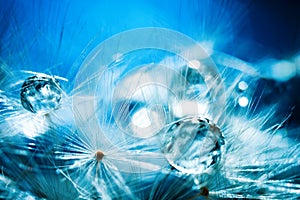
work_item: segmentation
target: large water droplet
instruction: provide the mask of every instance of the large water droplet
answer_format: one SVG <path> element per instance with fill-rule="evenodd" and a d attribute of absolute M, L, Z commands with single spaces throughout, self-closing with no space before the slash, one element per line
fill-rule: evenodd
<path fill-rule="evenodd" d="M 185 173 L 194 174 L 199 174 L 204 173 L 208 169 L 216 165 L 220 162 L 221 158 L 222 151 L 224 143 L 224 138 L 219 128 L 209 120 L 205 118 L 197 117 L 187 117 L 175 122 L 169 127 L 167 131 L 163 136 L 163 151 L 171 166 L 180 171 Z"/>
<path fill-rule="evenodd" d="M 24 82 L 21 89 L 21 93 L 20 95 L 22 106 L 27 110 L 34 113 L 44 113 L 42 114 L 48 113 L 53 110 L 58 108 L 60 104 L 61 99 L 62 95 L 62 91 L 59 83 L 54 77 L 48 76 L 33 76 L 28 78 L 24 81 Z"/>

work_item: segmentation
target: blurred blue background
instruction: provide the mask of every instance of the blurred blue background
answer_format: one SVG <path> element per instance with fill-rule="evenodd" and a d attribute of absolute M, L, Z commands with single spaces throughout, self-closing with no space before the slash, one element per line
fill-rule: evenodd
<path fill-rule="evenodd" d="M 34 0 L 30 1 L 16 0 L 0 0 L 0 54 L 1 62 L 5 63 L 1 69 L 3 74 L 11 71 L 28 70 L 61 76 L 69 79 L 73 79 L 84 58 L 97 44 L 115 34 L 129 29 L 145 27 L 160 27 L 172 29 L 183 33 L 198 41 L 203 42 L 216 51 L 220 51 L 252 63 L 259 68 L 265 68 L 268 72 L 268 62 L 262 62 L 269 59 L 281 60 L 291 60 L 298 54 L 300 47 L 300 2 L 295 0 L 286 0 L 242 1 L 192 0 L 188 1 L 180 0 L 173 1 L 169 0 L 154 0 L 150 1 L 142 0 L 121 1 L 113 0 L 88 0 L 84 1 L 76 0 L 50 1 Z M 280 106 L 278 112 L 284 115 L 293 109 L 293 113 L 288 122 L 291 127 L 298 127 L 300 120 L 299 74 L 284 82 L 263 78 L 257 86 L 266 91 L 262 96 L 262 102 L 270 104 L 279 102 Z M 299 70 L 299 58 L 298 60 L 298 72 Z"/>
<path fill-rule="evenodd" d="M 0 0 L 0 91 L 11 90 L 9 86 L 17 81 L 23 82 L 29 76 L 20 70 L 24 70 L 55 75 L 68 78 L 70 85 L 63 88 L 68 92 L 72 91 L 72 83 L 83 61 L 93 48 L 113 35 L 130 29 L 148 27 L 158 27 L 172 29 L 185 34 L 204 45 L 208 51 L 212 49 L 216 53 L 221 52 L 250 63 L 257 71 L 262 72 L 256 87 L 251 91 L 254 99 L 259 100 L 256 112 L 260 111 L 259 106 L 269 108 L 270 105 L 279 104 L 274 118 L 280 122 L 292 111 L 291 115 L 285 125 L 289 130 L 285 136 L 299 139 L 300 123 L 300 77 L 300 1 L 292 0 L 189 0 L 69 0 Z M 295 73 L 285 80 L 277 80 L 272 77 L 272 65 L 281 61 L 288 61 L 295 66 Z M 7 156 L 6 165 L 11 166 L 14 161 Z M 14 167 L 7 171 L 14 174 Z M 280 65 L 281 70 L 287 66 Z M 10 152 L 10 147 L 5 151 Z M 2 156 L 5 160 L 6 156 Z"/>

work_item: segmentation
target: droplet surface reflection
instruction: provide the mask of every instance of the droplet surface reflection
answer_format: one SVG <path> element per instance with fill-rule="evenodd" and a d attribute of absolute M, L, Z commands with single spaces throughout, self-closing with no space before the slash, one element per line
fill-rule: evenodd
<path fill-rule="evenodd" d="M 171 166 L 180 171 L 186 173 L 194 174 L 198 174 L 205 173 L 206 170 L 216 165 L 220 162 L 223 149 L 224 142 L 224 138 L 219 128 L 213 123 L 209 120 L 205 118 L 199 117 L 187 117 L 176 122 L 172 124 L 165 134 L 163 136 L 163 151 Z"/>
<path fill-rule="evenodd" d="M 24 82 L 22 86 L 20 95 L 22 106 L 27 110 L 33 113 L 48 113 L 52 110 L 53 110 L 57 109 L 60 104 L 62 93 L 59 82 L 53 77 L 47 76 L 33 76 L 28 78 L 24 81 Z"/>

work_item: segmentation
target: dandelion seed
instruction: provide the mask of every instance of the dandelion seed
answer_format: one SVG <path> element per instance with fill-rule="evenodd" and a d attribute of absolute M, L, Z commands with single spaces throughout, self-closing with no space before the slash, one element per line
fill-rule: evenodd
<path fill-rule="evenodd" d="M 247 34 L 251 32 L 244 19 L 248 5 L 244 2 L 221 3 L 205 1 L 173 2 L 173 9 L 169 9 L 170 4 L 162 2 L 157 6 L 151 2 L 145 3 L 148 12 L 140 12 L 144 9 L 131 2 L 112 4 L 94 2 L 92 6 L 80 4 L 37 2 L 33 5 L 19 1 L 4 4 L 0 8 L 1 35 L 0 70 L 0 199 L 146 199 L 150 200 L 246 198 L 251 199 L 300 199 L 299 172 L 300 143 L 286 136 L 289 131 L 281 131 L 286 119 L 280 120 L 274 113 L 277 105 L 260 106 L 261 96 L 253 96 L 257 80 L 263 76 L 285 81 L 296 77 L 299 64 L 297 59 L 272 64 L 271 76 L 258 70 L 249 53 L 260 52 L 260 48 L 252 48 L 255 41 L 246 43 L 239 41 L 240 27 L 244 27 L 243 41 L 247 41 Z M 67 77 L 69 90 L 63 91 L 60 85 L 61 75 Z M 125 31 L 128 27 L 163 27 L 167 24 L 170 29 L 160 28 L 142 28 Z M 268 121 L 272 118 L 282 121 L 271 127 Z M 116 22 L 118 15 L 122 16 L 123 27 Z M 184 29 L 185 35 L 172 29 Z M 124 31 L 107 39 L 109 34 Z M 267 69 L 265 65 L 262 58 L 261 68 Z M 158 12 L 167 8 L 168 12 Z M 241 56 L 250 62 L 242 61 Z M 30 73 L 29 78 L 22 75 Z M 50 76 L 43 73 L 60 75 Z M 194 37 L 196 41 L 186 35 Z M 287 66 L 287 70 L 280 67 Z"/>
<path fill-rule="evenodd" d="M 99 151 L 98 150 L 95 154 L 96 159 L 99 163 L 101 161 L 104 156 L 103 152 Z"/>
<path fill-rule="evenodd" d="M 200 195 L 207 196 L 209 195 L 209 189 L 207 187 L 203 187 L 201 188 L 200 189 Z"/>

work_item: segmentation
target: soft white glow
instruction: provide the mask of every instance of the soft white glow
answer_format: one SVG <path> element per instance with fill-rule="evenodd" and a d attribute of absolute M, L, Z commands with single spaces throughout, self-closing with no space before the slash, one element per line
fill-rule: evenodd
<path fill-rule="evenodd" d="M 130 126 L 132 132 L 134 136 L 142 138 L 147 138 L 151 137 L 157 133 L 158 131 L 162 129 L 166 122 L 166 119 L 164 114 L 164 110 L 154 106 L 155 107 L 149 108 L 143 108 L 136 112 L 132 117 Z"/>
<path fill-rule="evenodd" d="M 25 196 L 25 200 L 35 200 L 35 198 L 31 196 L 27 196 L 26 198 Z"/>
<path fill-rule="evenodd" d="M 244 81 L 241 81 L 240 83 L 239 81 L 238 88 L 243 91 L 247 89 L 248 88 L 248 84 Z"/>
<path fill-rule="evenodd" d="M 145 102 L 150 102 L 153 104 L 161 104 L 161 102 L 167 102 L 169 98 L 169 93 L 168 89 L 160 85 L 156 84 L 151 84 L 153 85 L 146 85 L 140 88 L 136 89 L 133 96 L 131 98 L 138 101 Z"/>
<path fill-rule="evenodd" d="M 50 85 L 46 85 L 40 89 L 41 94 L 44 96 L 49 96 L 49 92 L 52 92 L 49 90 L 51 90 L 49 86 Z"/>
<path fill-rule="evenodd" d="M 47 119 L 42 116 L 38 116 L 38 115 L 30 119 L 26 120 L 23 121 L 18 124 L 24 135 L 25 135 L 28 137 L 35 137 L 46 132 L 48 130 L 48 126 Z"/>
<path fill-rule="evenodd" d="M 242 107 L 246 107 L 248 105 L 249 101 L 247 97 L 240 97 L 238 100 L 239 105 Z"/>
<path fill-rule="evenodd" d="M 214 44 L 212 41 L 204 41 L 200 42 L 200 44 L 203 48 L 204 47 L 205 50 L 209 57 L 210 56 L 211 56 L 213 52 Z"/>
<path fill-rule="evenodd" d="M 116 62 L 118 62 L 122 60 L 123 58 L 123 54 L 121 53 L 117 53 L 113 55 L 113 60 Z"/>
<path fill-rule="evenodd" d="M 173 114 L 177 117 L 192 116 L 205 115 L 205 114 L 207 111 L 208 107 L 206 103 L 200 103 L 196 101 L 186 100 L 181 100 L 183 101 L 176 102 L 173 106 Z"/>
<path fill-rule="evenodd" d="M 190 61 L 189 62 L 189 67 L 193 68 L 194 69 L 199 69 L 201 64 L 200 61 L 196 60 L 192 60 Z"/>
<path fill-rule="evenodd" d="M 287 61 L 282 61 L 275 63 L 272 67 L 272 74 L 273 78 L 279 81 L 287 81 L 296 75 L 297 71 L 296 66 L 294 63 Z"/>
<path fill-rule="evenodd" d="M 151 120 L 148 114 L 149 114 L 146 108 L 143 108 L 141 109 L 134 114 L 132 118 L 132 123 L 136 126 L 140 128 L 146 128 L 150 126 L 151 126 Z"/>

